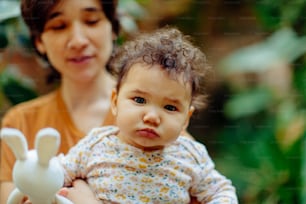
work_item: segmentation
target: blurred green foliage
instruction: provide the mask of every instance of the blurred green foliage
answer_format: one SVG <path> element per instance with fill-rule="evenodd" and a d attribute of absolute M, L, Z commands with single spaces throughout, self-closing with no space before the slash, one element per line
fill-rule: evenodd
<path fill-rule="evenodd" d="M 21 79 L 12 74 L 5 70 L 1 73 L 0 78 L 2 90 L 3 93 L 12 104 L 16 104 L 38 97 L 38 93 L 29 85 Z"/>
<path fill-rule="evenodd" d="M 2 56 L 5 50 L 15 46 L 20 46 L 26 48 L 30 48 L 31 46 L 28 34 L 20 18 L 19 1 L 15 0 L 7 1 L 9 0 L 0 1 L 0 46 L 1 50 L 0 52 L 0 56 Z M 2 93 L 9 100 L 12 105 L 18 104 L 18 103 L 32 99 L 38 96 L 38 94 L 33 87 L 23 81 L 29 80 L 28 78 L 25 80 L 21 77 L 14 74 L 9 71 L 10 64 L 5 62 L 8 60 L 3 58 L 5 57 L 1 57 L 0 62 L 2 61 L 0 69 L 1 70 L 0 77 L 0 86 Z M 3 100 L 3 95 L 0 99 Z"/>
<path fill-rule="evenodd" d="M 5 31 L 5 26 L 1 25 L 0 26 L 0 49 L 5 49 L 3 48 L 7 47 L 8 43 L 8 41 Z"/>
<path fill-rule="evenodd" d="M 306 126 L 306 116 L 305 112 L 306 92 L 306 24 L 305 20 L 306 0 L 300 0 L 286 1 L 282 0 L 263 0 L 250 2 L 261 24 L 262 28 L 270 34 L 263 41 L 237 50 L 224 58 L 218 65 L 220 73 L 227 79 L 226 84 L 228 97 L 223 106 L 226 123 L 219 132 L 219 136 L 222 143 L 220 147 L 225 158 L 218 158 L 218 165 L 226 175 L 230 177 L 237 188 L 241 203 L 250 203 L 254 204 L 271 203 L 306 203 L 306 150 L 305 146 Z M 247 78 L 248 74 L 252 76 L 252 81 L 237 82 L 237 76 Z"/>

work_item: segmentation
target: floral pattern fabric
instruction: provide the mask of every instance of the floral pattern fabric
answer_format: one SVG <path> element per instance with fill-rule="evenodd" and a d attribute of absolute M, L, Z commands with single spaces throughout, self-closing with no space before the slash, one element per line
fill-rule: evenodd
<path fill-rule="evenodd" d="M 168 204 L 179 203 L 181 204 L 190 202 L 190 195 L 197 198 L 202 203 L 218 204 L 221 203 L 238 203 L 234 188 L 231 184 L 231 182 L 215 170 L 214 165 L 208 154 L 204 145 L 185 137 L 179 137 L 175 142 L 161 150 L 149 151 L 144 151 L 123 142 L 115 135 L 118 133 L 118 128 L 113 126 L 108 126 L 94 129 L 64 156 L 59 157 L 65 170 L 65 185 L 69 186 L 74 179 L 78 178 L 82 178 L 86 179 L 98 198 L 106 203 L 123 203 L 127 204 L 131 203 L 135 204 L 140 203 L 170 203 Z"/>

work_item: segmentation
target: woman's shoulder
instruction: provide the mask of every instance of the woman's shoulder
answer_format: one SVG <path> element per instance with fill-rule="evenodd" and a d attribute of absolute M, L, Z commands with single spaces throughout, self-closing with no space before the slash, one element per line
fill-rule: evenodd
<path fill-rule="evenodd" d="M 32 118 L 36 118 L 36 117 L 39 112 L 41 116 L 44 112 L 50 112 L 51 109 L 55 109 L 57 104 L 58 99 L 57 98 L 57 91 L 53 91 L 53 92 L 47 94 L 31 100 L 24 102 L 23 102 L 12 107 L 6 112 L 2 119 L 2 126 L 11 126 L 11 125 L 16 123 L 16 122 L 26 118 L 28 119 Z"/>

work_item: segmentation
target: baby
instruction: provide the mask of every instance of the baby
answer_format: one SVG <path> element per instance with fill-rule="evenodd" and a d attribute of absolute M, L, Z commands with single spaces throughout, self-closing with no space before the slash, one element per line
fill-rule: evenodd
<path fill-rule="evenodd" d="M 214 164 L 208 154 L 204 145 L 184 136 L 180 136 L 187 126 L 194 110 L 198 110 L 204 105 L 203 82 L 209 67 L 206 63 L 205 55 L 197 48 L 178 30 L 174 28 L 166 27 L 152 33 L 142 34 L 131 41 L 126 42 L 114 55 L 109 68 L 118 78 L 117 87 L 112 91 L 111 107 L 116 119 L 116 126 L 107 126 L 94 129 L 61 159 L 62 164 L 65 170 L 65 185 L 69 186 L 74 179 L 81 178 L 86 179 L 98 199 L 106 203 L 171 203 L 190 203 L 190 196 L 195 197 L 200 203 L 229 203 L 234 204 L 238 203 L 235 190 L 230 181 L 215 170 Z"/>

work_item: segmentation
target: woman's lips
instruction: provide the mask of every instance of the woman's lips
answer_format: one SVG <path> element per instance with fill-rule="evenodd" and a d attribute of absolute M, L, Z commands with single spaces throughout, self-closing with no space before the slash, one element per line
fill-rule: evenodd
<path fill-rule="evenodd" d="M 142 130 L 138 130 L 137 132 L 141 137 L 145 137 L 151 139 L 158 138 L 160 137 L 154 130 L 150 129 L 140 129 Z"/>
<path fill-rule="evenodd" d="M 93 57 L 89 56 L 81 56 L 79 57 L 75 57 L 69 58 L 69 61 L 73 63 L 85 63 L 91 59 Z"/>

